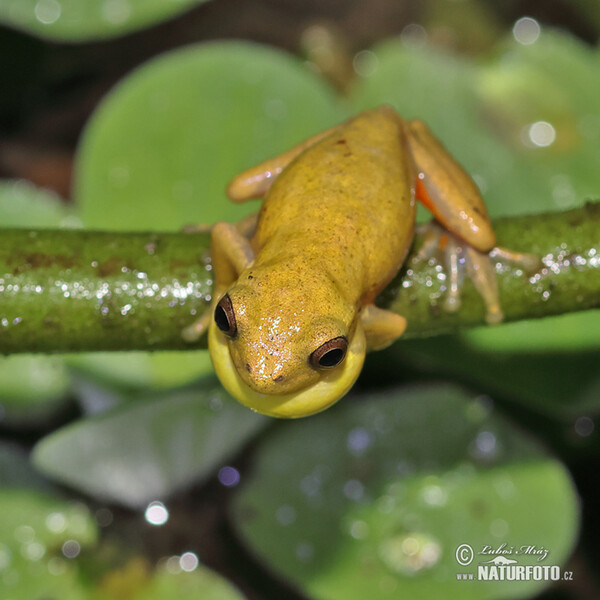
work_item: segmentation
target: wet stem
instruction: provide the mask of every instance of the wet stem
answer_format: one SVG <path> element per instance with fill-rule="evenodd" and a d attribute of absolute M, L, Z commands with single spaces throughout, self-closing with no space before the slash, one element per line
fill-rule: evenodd
<path fill-rule="evenodd" d="M 4 230 L 0 237 L 0 353 L 42 352 L 47 353 L 107 350 L 180 350 L 206 347 L 205 338 L 192 345 L 184 341 L 180 332 L 209 308 L 214 276 L 211 271 L 208 234 L 166 233 L 117 233 L 64 230 Z M 600 305 L 600 203 L 591 203 L 582 208 L 538 215 L 505 218 L 494 221 L 498 245 L 514 251 L 535 254 L 544 265 L 532 274 L 522 268 L 499 261 L 495 265 L 501 304 L 505 322 L 596 308 Z M 409 323 L 405 337 L 431 336 L 485 323 L 485 304 L 469 280 L 462 285 L 460 309 L 452 313 L 444 310 L 446 282 L 441 261 L 434 256 L 416 264 L 412 258 L 424 242 L 418 233 L 411 252 L 399 274 L 377 300 L 377 304 L 403 315 Z"/>

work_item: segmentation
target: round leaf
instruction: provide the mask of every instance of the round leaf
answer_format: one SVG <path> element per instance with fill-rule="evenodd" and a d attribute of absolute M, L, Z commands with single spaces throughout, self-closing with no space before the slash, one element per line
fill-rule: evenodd
<path fill-rule="evenodd" d="M 84 600 L 89 597 L 79 576 L 77 561 L 73 560 L 80 550 L 95 543 L 97 534 L 96 527 L 87 509 L 81 504 L 67 503 L 47 495 L 23 489 L 5 489 L 0 492 L 0 511 L 3 517 L 0 521 L 0 565 L 2 598 L 29 598 L 54 597 L 66 600 Z"/>
<path fill-rule="evenodd" d="M 144 590 L 143 600 L 170 600 L 174 598 L 181 600 L 196 600 L 200 598 L 204 600 L 243 600 L 243 596 L 233 586 L 220 576 L 206 567 L 200 565 L 191 572 L 171 573 L 165 568 L 159 569 L 153 578 L 148 588 Z"/>
<path fill-rule="evenodd" d="M 94 418 L 83 420 L 61 429 L 41 440 L 35 448 L 33 455 L 34 464 L 46 475 L 100 499 L 121 503 L 133 507 L 141 507 L 153 500 L 164 498 L 174 491 L 210 475 L 217 466 L 230 457 L 266 423 L 266 419 L 249 411 L 230 398 L 214 380 L 207 380 L 202 389 L 174 393 L 151 401 L 134 403 Z"/>
<path fill-rule="evenodd" d="M 24 0 L 0 0 L 0 22 L 42 37 L 60 41 L 87 41 L 118 36 L 169 18 L 204 0 Z"/>
<path fill-rule="evenodd" d="M 211 224 L 219 220 L 235 221 L 259 207 L 254 203 L 238 206 L 226 200 L 225 187 L 229 180 L 240 171 L 287 149 L 294 144 L 342 119 L 333 95 L 315 76 L 307 72 L 295 58 L 257 45 L 238 43 L 213 43 L 184 48 L 155 59 L 132 74 L 106 98 L 88 125 L 78 154 L 75 195 L 81 206 L 85 225 L 97 228 L 125 230 L 176 230 L 187 223 Z"/>
<path fill-rule="evenodd" d="M 25 180 L 0 180 L 0 222 L 3 228 L 29 228 L 33 229 L 42 228 L 73 227 L 80 226 L 80 222 L 71 209 L 66 206 L 57 195 L 45 189 L 39 188 Z"/>
<path fill-rule="evenodd" d="M 486 545 L 531 545 L 551 551 L 545 564 L 561 564 L 569 555 L 577 534 L 578 506 L 574 488 L 564 467 L 534 443 L 492 412 L 486 404 L 472 400 L 462 391 L 448 387 L 432 386 L 358 397 L 307 421 L 288 423 L 277 429 L 258 452 L 252 474 L 233 505 L 234 522 L 248 545 L 261 560 L 312 598 L 322 600 L 354 598 L 388 599 L 403 597 L 426 600 L 435 597 L 468 599 L 527 598 L 543 586 L 541 582 L 497 582 L 457 581 L 457 573 L 477 573 L 477 564 L 494 556 L 478 557 L 470 570 L 456 563 L 455 550 L 466 542 L 478 553 Z M 513 556 L 522 564 L 530 564 L 526 556 Z"/>

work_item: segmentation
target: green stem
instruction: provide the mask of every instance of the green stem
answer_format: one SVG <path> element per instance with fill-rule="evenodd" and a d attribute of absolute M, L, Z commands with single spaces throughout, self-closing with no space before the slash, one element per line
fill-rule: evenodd
<path fill-rule="evenodd" d="M 112 233 L 68 230 L 54 231 L 4 230 L 0 238 L 0 353 L 180 349 L 205 347 L 205 339 L 191 346 L 183 341 L 180 331 L 209 308 L 212 279 L 206 234 Z M 501 219 L 494 222 L 499 245 L 543 257 L 545 267 L 532 278 L 510 265 L 499 270 L 498 281 L 506 321 L 538 317 L 592 308 L 600 306 L 600 204 L 590 204 L 583 208 L 559 213 Z M 404 315 L 410 324 L 406 336 L 432 335 L 484 323 L 484 305 L 469 281 L 464 285 L 461 309 L 453 315 L 442 310 L 443 291 L 434 260 L 402 270 L 377 302 Z"/>

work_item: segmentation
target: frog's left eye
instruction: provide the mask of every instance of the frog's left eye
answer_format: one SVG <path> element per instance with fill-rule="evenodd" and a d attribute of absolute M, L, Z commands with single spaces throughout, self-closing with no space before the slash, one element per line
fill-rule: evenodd
<path fill-rule="evenodd" d="M 319 369 L 335 367 L 340 364 L 345 357 L 348 345 L 347 339 L 343 336 L 340 336 L 332 339 L 324 343 L 310 355 L 310 362 L 313 367 Z"/>
<path fill-rule="evenodd" d="M 234 337 L 237 332 L 237 327 L 235 315 L 230 297 L 226 295 L 221 298 L 215 309 L 214 316 L 215 322 L 218 328 L 229 337 Z"/>

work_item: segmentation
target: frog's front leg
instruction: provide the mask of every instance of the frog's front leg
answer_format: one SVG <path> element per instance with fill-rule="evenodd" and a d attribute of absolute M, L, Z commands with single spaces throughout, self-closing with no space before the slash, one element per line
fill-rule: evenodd
<path fill-rule="evenodd" d="M 372 304 L 364 307 L 360 313 L 360 319 L 365 335 L 368 351 L 376 350 L 380 350 L 388 346 L 401 336 L 406 329 L 407 323 L 405 318 L 391 311 L 379 308 Z"/>
<path fill-rule="evenodd" d="M 517 253 L 506 249 L 495 248 L 496 238 L 481 195 L 473 180 L 445 149 L 423 122 L 411 120 L 406 127 L 410 150 L 418 172 L 416 196 L 432 213 L 441 227 L 434 222 L 420 229 L 425 233 L 424 245 L 415 258 L 416 262 L 428 258 L 441 249 L 443 253 L 448 283 L 444 309 L 455 312 L 460 306 L 460 287 L 464 269 L 475 286 L 486 306 L 486 321 L 491 324 L 502 321 L 503 315 L 500 303 L 494 261 L 501 260 L 517 263 L 528 272 L 533 272 L 540 267 L 540 260 L 533 255 Z"/>
<path fill-rule="evenodd" d="M 250 234 L 256 226 L 256 216 L 252 215 L 236 225 L 224 222 L 218 222 L 211 228 L 211 258 L 214 276 L 213 301 L 210 309 L 204 312 L 202 316 L 182 331 L 183 338 L 189 342 L 197 341 L 206 331 L 213 313 L 213 309 L 223 293 L 254 260 L 254 254 L 246 234 Z"/>
<path fill-rule="evenodd" d="M 286 152 L 263 162 L 237 175 L 229 184 L 227 188 L 227 195 L 233 202 L 238 203 L 265 196 L 278 176 L 297 156 L 321 140 L 332 134 L 339 127 L 334 127 L 315 135 L 298 144 Z"/>

